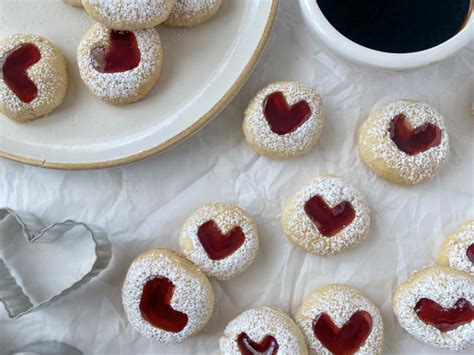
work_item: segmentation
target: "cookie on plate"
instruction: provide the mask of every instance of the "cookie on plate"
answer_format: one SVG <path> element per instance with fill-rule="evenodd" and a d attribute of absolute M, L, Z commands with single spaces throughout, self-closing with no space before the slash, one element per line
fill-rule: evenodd
<path fill-rule="evenodd" d="M 180 239 L 180 248 L 185 256 L 199 266 L 201 270 L 209 276 L 223 281 L 239 274 L 249 267 L 255 258 L 257 253 L 259 244 L 257 227 L 252 217 L 246 212 L 237 206 L 223 203 L 213 203 L 201 207 L 188 218 L 182 229 Z"/>
<path fill-rule="evenodd" d="M 443 117 L 435 110 L 427 104 L 415 101 L 402 100 L 390 104 L 371 114 L 360 128 L 358 145 L 361 158 L 376 175 L 393 183 L 410 185 L 419 183 L 434 176 L 448 160 L 449 148 L 448 136 Z"/>
<path fill-rule="evenodd" d="M 223 335 L 219 340 L 220 349 L 222 354 L 233 354 L 237 355 L 246 354 L 281 354 L 304 355 L 308 353 L 303 333 L 291 318 L 285 313 L 277 309 L 266 307 L 261 307 L 255 309 L 247 310 L 231 321 L 226 327 Z"/>
<path fill-rule="evenodd" d="M 447 266 L 467 272 L 474 276 L 474 220 L 467 220 L 462 226 L 458 228 L 445 238 L 440 249 L 437 261 L 440 266 Z"/>
<path fill-rule="evenodd" d="M 283 230 L 290 242 L 300 249 L 316 255 L 327 256 L 334 255 L 355 247 L 359 243 L 367 236 L 370 224 L 369 208 L 365 199 L 361 192 L 342 178 L 330 175 L 323 175 L 309 182 L 297 192 L 286 202 L 282 212 L 281 222 Z"/>
<path fill-rule="evenodd" d="M 63 0 L 63 1 L 72 6 L 77 7 L 82 7 L 82 1 L 80 0 Z"/>
<path fill-rule="evenodd" d="M 324 123 L 324 116 L 321 97 L 315 90 L 297 82 L 276 82 L 262 89 L 250 103 L 244 114 L 243 127 L 243 133 L 249 145 L 259 154 L 276 159 L 288 159 L 302 156 L 311 150 L 319 139 Z"/>
<path fill-rule="evenodd" d="M 173 27 L 192 27 L 204 23 L 214 16 L 219 10 L 222 4 L 222 0 L 177 0 L 168 18 L 164 23 L 165 25 Z"/>
<path fill-rule="evenodd" d="M 135 31 L 116 31 L 99 24 L 95 24 L 87 32 L 79 44 L 77 56 L 80 74 L 82 79 L 92 93 L 102 100 L 114 104 L 128 104 L 142 99 L 154 86 L 160 75 L 163 58 L 163 50 L 159 35 L 156 29 L 151 29 Z"/>
<path fill-rule="evenodd" d="M 171 250 L 165 249 L 153 249 L 138 256 L 132 263 L 128 271 L 122 290 L 122 302 L 129 321 L 138 332 L 145 336 L 150 337 L 162 343 L 180 343 L 200 331 L 207 323 L 212 313 L 214 304 L 214 295 L 212 287 L 207 278 L 194 264 Z"/>
<path fill-rule="evenodd" d="M 474 278 L 466 272 L 446 267 L 437 266 L 424 269 L 415 273 L 405 282 L 399 285 L 393 298 L 393 306 L 394 312 L 401 326 L 415 338 L 430 345 L 451 350 L 463 350 L 474 344 Z"/>
<path fill-rule="evenodd" d="M 311 354 L 378 354 L 382 352 L 384 337 L 383 321 L 378 309 L 374 304 L 355 288 L 345 285 L 334 284 L 322 287 L 315 290 L 304 300 L 295 313 L 295 320 L 303 331 Z"/>
<path fill-rule="evenodd" d="M 88 14 L 96 21 L 111 29 L 120 30 L 126 30 L 131 31 L 152 28 L 158 25 L 166 20 L 170 14 L 172 9 L 177 0 L 148 0 L 144 1 L 116 0 L 112 1 L 108 0 L 82 0 L 82 4 Z"/>
<path fill-rule="evenodd" d="M 32 120 L 48 114 L 62 103 L 67 91 L 68 79 L 65 60 L 60 50 L 45 38 L 35 35 L 17 34 L 0 40 L 0 112 L 15 121 L 24 122 Z"/>

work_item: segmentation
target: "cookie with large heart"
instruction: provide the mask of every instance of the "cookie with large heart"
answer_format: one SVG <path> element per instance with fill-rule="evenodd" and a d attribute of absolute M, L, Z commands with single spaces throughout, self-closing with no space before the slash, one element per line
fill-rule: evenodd
<path fill-rule="evenodd" d="M 297 192 L 285 203 L 282 213 L 281 221 L 282 227 L 289 241 L 297 247 L 313 254 L 325 256 L 334 255 L 354 247 L 367 237 L 370 224 L 370 218 L 368 205 L 362 193 L 348 182 L 339 177 L 328 175 L 317 177 L 308 183 Z"/>
<path fill-rule="evenodd" d="M 297 82 L 276 82 L 259 91 L 246 110 L 244 115 L 243 128 L 244 135 L 249 145 L 258 153 L 275 159 L 288 159 L 298 157 L 305 154 L 311 150 L 319 139 L 324 123 L 324 116 L 321 97 L 315 90 Z"/>
<path fill-rule="evenodd" d="M 180 237 L 180 247 L 185 256 L 201 268 L 208 276 L 223 280 L 236 276 L 248 268 L 253 261 L 257 253 L 259 244 L 257 227 L 252 217 L 245 211 L 237 206 L 223 203 L 214 203 L 203 206 L 193 213 L 186 221 L 182 229 Z"/>
<path fill-rule="evenodd" d="M 383 322 L 378 308 L 369 300 L 357 290 L 347 285 L 328 285 L 315 290 L 304 300 L 295 313 L 295 319 L 305 335 L 307 343 L 311 353 L 318 354 L 380 354 L 382 351 L 384 336 Z"/>
<path fill-rule="evenodd" d="M 461 226 L 448 235 L 442 243 L 437 259 L 438 265 L 447 266 L 467 272 L 474 276 L 474 220 L 468 220 Z"/>

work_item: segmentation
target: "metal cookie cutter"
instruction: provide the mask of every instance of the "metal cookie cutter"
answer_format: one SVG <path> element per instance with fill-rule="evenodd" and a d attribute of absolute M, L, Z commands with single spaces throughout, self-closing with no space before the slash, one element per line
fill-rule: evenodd
<path fill-rule="evenodd" d="M 30 298 L 16 281 L 2 259 L 0 257 L 0 300 L 4 305 L 7 312 L 10 318 L 18 318 L 39 308 L 48 305 L 88 282 L 108 266 L 112 256 L 111 250 L 111 246 L 106 233 L 98 226 L 89 225 L 71 220 L 53 224 L 47 227 L 43 225 L 40 219 L 33 214 L 26 212 L 14 211 L 8 208 L 0 208 L 0 224 L 5 223 L 8 216 L 12 216 L 21 227 L 23 236 L 13 236 L 16 237 L 24 237 L 30 243 L 52 243 L 62 237 L 65 233 L 78 226 L 84 228 L 92 239 L 95 245 L 95 260 L 89 272 L 81 279 L 75 282 L 68 288 L 56 295 L 35 305 L 31 302 Z"/>
<path fill-rule="evenodd" d="M 83 353 L 77 349 L 69 345 L 64 343 L 54 342 L 37 342 L 39 343 L 30 344 L 10 353 L 10 355 L 83 355 Z"/>

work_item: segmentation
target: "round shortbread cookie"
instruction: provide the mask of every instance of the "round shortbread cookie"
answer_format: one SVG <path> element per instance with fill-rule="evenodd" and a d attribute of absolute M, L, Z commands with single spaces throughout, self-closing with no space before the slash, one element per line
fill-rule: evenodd
<path fill-rule="evenodd" d="M 334 284 L 322 287 L 315 290 L 305 299 L 295 313 L 295 319 L 305 335 L 310 354 L 316 354 L 329 355 L 334 353 L 347 354 L 381 354 L 384 340 L 384 331 L 382 318 L 377 307 L 359 291 L 351 286 Z M 340 337 L 342 332 L 345 337 Z"/>
<path fill-rule="evenodd" d="M 66 3 L 72 6 L 77 7 L 82 7 L 82 1 L 80 0 L 62 0 Z"/>
<path fill-rule="evenodd" d="M 415 273 L 405 282 L 399 285 L 393 298 L 393 306 L 394 312 L 401 326 L 409 333 L 418 340 L 437 347 L 453 350 L 463 350 L 474 344 L 474 278 L 465 272 L 446 267 L 437 266 L 424 269 Z M 470 312 L 470 319 L 461 319 L 464 312 Z M 454 317 L 449 316 L 445 313 L 454 311 Z"/>
<path fill-rule="evenodd" d="M 309 182 L 289 199 L 284 205 L 281 218 L 281 225 L 289 241 L 297 247 L 305 251 L 316 255 L 327 256 L 334 255 L 354 247 L 367 237 L 370 224 L 369 208 L 365 199 L 361 192 L 342 178 L 330 175 L 323 175 Z"/>
<path fill-rule="evenodd" d="M 177 0 L 168 18 L 164 23 L 165 25 L 173 27 L 192 27 L 204 23 L 214 16 L 219 10 L 222 4 L 222 0 Z"/>
<path fill-rule="evenodd" d="M 84 36 L 79 45 L 77 54 L 80 73 L 82 79 L 92 93 L 102 100 L 114 104 L 128 104 L 142 99 L 155 85 L 160 75 L 163 58 L 163 50 L 159 35 L 156 29 L 151 29 L 135 31 L 115 31 L 107 28 L 97 23 L 91 27 Z"/>
<path fill-rule="evenodd" d="M 180 239 L 180 248 L 187 258 L 199 266 L 201 270 L 209 276 L 222 280 L 231 278 L 241 273 L 250 266 L 257 254 L 259 244 L 257 227 L 252 217 L 246 212 L 237 206 L 223 203 L 213 203 L 201 207 L 188 218 L 182 229 Z"/>
<path fill-rule="evenodd" d="M 443 117 L 435 110 L 427 104 L 415 101 L 402 100 L 390 104 L 370 115 L 360 128 L 358 145 L 361 158 L 375 174 L 384 179 L 397 184 L 417 184 L 434 176 L 447 161 L 449 153 L 449 143 Z"/>
<path fill-rule="evenodd" d="M 324 114 L 320 95 L 314 90 L 300 83 L 294 82 L 276 82 L 262 89 L 250 103 L 244 114 L 243 127 L 243 133 L 249 145 L 259 154 L 276 159 L 288 159 L 302 156 L 311 150 L 319 139 L 324 123 Z"/>
<path fill-rule="evenodd" d="M 48 114 L 62 103 L 67 91 L 68 83 L 68 78 L 65 59 L 59 49 L 43 37 L 27 34 L 17 34 L 0 40 L 0 112 L 15 121 L 24 122 L 32 120 Z"/>
<path fill-rule="evenodd" d="M 199 332 L 207 323 L 212 313 L 214 305 L 214 293 L 211 285 L 206 276 L 191 262 L 171 250 L 165 249 L 153 249 L 139 255 L 132 263 L 128 271 L 122 290 L 122 302 L 129 321 L 138 332 L 145 336 L 153 338 L 162 343 L 179 343 Z"/>
<path fill-rule="evenodd" d="M 474 220 L 468 220 L 460 227 L 455 230 L 445 238 L 440 249 L 437 261 L 440 266 L 447 266 L 467 272 L 474 276 Z"/>
<path fill-rule="evenodd" d="M 244 354 L 281 354 L 304 355 L 308 353 L 304 335 L 289 315 L 280 310 L 268 307 L 255 308 L 244 312 L 231 321 L 226 327 L 223 335 L 219 340 L 220 349 L 222 354 L 233 354 L 237 355 Z"/>

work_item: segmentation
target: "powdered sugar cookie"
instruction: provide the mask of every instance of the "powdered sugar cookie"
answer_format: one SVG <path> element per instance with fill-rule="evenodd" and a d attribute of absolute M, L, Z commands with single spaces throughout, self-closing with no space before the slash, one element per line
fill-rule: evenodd
<path fill-rule="evenodd" d="M 233 320 L 226 326 L 223 336 L 219 339 L 220 349 L 222 354 L 248 355 L 257 354 L 281 354 L 304 355 L 308 353 L 304 337 L 301 331 L 292 319 L 285 313 L 279 310 L 268 307 L 262 307 L 245 311 Z"/>
<path fill-rule="evenodd" d="M 444 241 L 441 247 L 438 257 L 438 264 L 442 266 L 447 266 L 467 272 L 474 276 L 474 220 L 467 221 L 460 227 L 451 233 Z"/>
<path fill-rule="evenodd" d="M 63 1 L 72 6 L 78 7 L 82 7 L 82 3 L 81 0 L 63 0 Z"/>
<path fill-rule="evenodd" d="M 284 232 L 291 243 L 297 247 L 307 252 L 318 255 L 327 256 L 334 255 L 354 247 L 367 236 L 370 223 L 369 207 L 362 193 L 342 178 L 330 175 L 323 175 L 309 182 L 286 202 L 282 212 L 281 222 Z"/>
<path fill-rule="evenodd" d="M 321 98 L 316 91 L 302 84 L 295 82 L 276 82 L 262 89 L 250 103 L 244 114 L 243 131 L 248 144 L 260 154 L 271 158 L 282 159 L 287 159 L 301 156 L 308 152 L 316 143 L 319 138 L 324 122 L 324 117 Z"/>
<path fill-rule="evenodd" d="M 418 340 L 437 347 L 453 350 L 463 350 L 474 344 L 474 278 L 465 272 L 445 267 L 438 266 L 424 269 L 413 274 L 409 280 L 399 286 L 393 298 L 393 306 L 394 312 L 401 326 L 409 333 Z"/>
<path fill-rule="evenodd" d="M 44 38 L 36 35 L 17 34 L 3 39 L 0 44 L 0 112 L 14 120 L 24 122 L 43 116 L 51 112 L 61 104 L 66 94 L 68 83 L 68 77 L 64 58 L 60 51 L 50 42 Z"/>
<path fill-rule="evenodd" d="M 182 229 L 180 239 L 180 248 L 187 258 L 199 266 L 203 272 L 209 276 L 222 280 L 226 280 L 243 272 L 253 261 L 257 253 L 259 244 L 257 227 L 252 217 L 246 212 L 237 206 L 223 203 L 214 203 L 203 206 L 192 214 L 185 223 Z"/>
<path fill-rule="evenodd" d="M 179 343 L 200 331 L 206 324 L 211 316 L 214 304 L 214 293 L 211 285 L 206 277 L 194 264 L 169 249 L 153 249 L 138 256 L 132 263 L 128 271 L 122 290 L 122 300 L 125 311 L 130 322 L 137 331 L 143 335 L 153 338 L 162 343 Z"/>
<path fill-rule="evenodd" d="M 206 22 L 216 14 L 222 5 L 222 0 L 177 0 L 169 16 L 165 22 L 165 25 L 175 27 L 192 27 Z"/>
<path fill-rule="evenodd" d="M 427 104 L 414 101 L 403 100 L 392 103 L 373 113 L 369 117 L 360 128 L 358 145 L 361 158 L 375 174 L 384 179 L 399 184 L 417 184 L 435 175 L 447 161 L 449 153 L 449 146 L 448 137 L 443 118 L 440 114 Z"/>
<path fill-rule="evenodd" d="M 82 4 L 89 15 L 96 21 L 111 29 L 120 30 L 128 30 L 128 31 L 152 28 L 158 25 L 167 19 L 170 13 L 177 0 L 143 0 L 139 1 L 123 0 L 82 0 Z"/>
<path fill-rule="evenodd" d="M 154 29 L 135 31 L 117 31 L 111 30 L 98 23 L 90 28 L 81 41 L 78 48 L 78 63 L 81 77 L 92 93 L 104 101 L 115 104 L 128 104 L 142 99 L 153 87 L 159 78 L 163 57 L 162 46 L 158 32 Z"/>
<path fill-rule="evenodd" d="M 334 284 L 316 289 L 305 299 L 295 313 L 295 319 L 305 335 L 308 346 L 311 354 L 378 354 L 382 352 L 384 336 L 383 322 L 378 308 L 368 299 L 352 286 Z"/>

